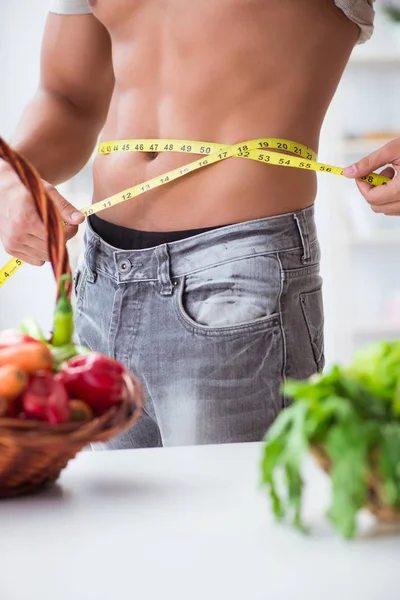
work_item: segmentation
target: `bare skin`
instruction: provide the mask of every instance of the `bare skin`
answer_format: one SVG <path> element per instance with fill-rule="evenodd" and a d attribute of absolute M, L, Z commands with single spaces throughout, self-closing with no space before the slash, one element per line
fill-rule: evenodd
<path fill-rule="evenodd" d="M 361 193 L 370 205 L 372 210 L 377 213 L 384 214 L 388 216 L 400 216 L 400 185 L 398 173 L 400 168 L 400 137 L 391 141 L 369 155 L 344 170 L 345 175 L 351 178 L 357 178 L 362 177 L 387 165 L 393 165 L 387 167 L 381 171 L 382 175 L 391 179 L 385 186 L 380 186 L 374 187 L 363 181 L 355 181 Z"/>
<path fill-rule="evenodd" d="M 208 0 L 197 3 L 180 0 L 96 0 L 91 3 L 94 14 L 70 16 L 49 15 L 43 41 L 40 89 L 25 111 L 12 144 L 35 164 L 44 180 L 54 186 L 77 173 L 90 157 L 99 135 L 103 141 L 127 138 L 173 138 L 232 143 L 260 137 L 283 137 L 303 143 L 317 150 L 322 121 L 360 31 L 330 0 Z M 230 159 L 143 195 L 135 200 L 102 212 L 101 217 L 113 223 L 144 230 L 161 231 L 187 229 L 239 222 L 301 209 L 312 204 L 316 194 L 316 178 L 312 173 L 260 164 L 240 159 Z M 30 219 L 25 218 L 31 201 L 6 164 L 0 166 L 0 238 L 8 252 L 33 264 L 40 264 L 47 258 L 42 227 L 30 208 Z M 96 157 L 94 168 L 94 202 L 193 160 L 193 156 L 178 154 L 145 155 L 127 153 Z M 73 207 L 53 191 L 63 217 L 68 223 L 67 236 L 74 235 Z"/>

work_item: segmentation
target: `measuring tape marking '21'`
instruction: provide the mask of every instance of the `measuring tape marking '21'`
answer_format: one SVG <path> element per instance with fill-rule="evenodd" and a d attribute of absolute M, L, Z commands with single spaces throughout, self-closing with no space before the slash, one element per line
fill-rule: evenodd
<path fill-rule="evenodd" d="M 253 160 L 272 165 L 296 168 L 319 172 L 323 172 L 343 176 L 343 169 L 338 167 L 318 162 L 316 154 L 313 150 L 302 144 L 279 138 L 261 138 L 235 144 L 222 144 L 193 141 L 189 140 L 155 139 L 122 140 L 102 142 L 98 145 L 98 154 L 105 155 L 120 152 L 144 152 L 148 153 L 175 152 L 203 155 L 193 162 L 126 189 L 114 195 L 80 210 L 87 217 L 132 199 L 152 189 L 159 187 L 204 167 L 233 157 Z M 21 259 L 11 258 L 8 262 L 0 271 L 0 288 L 24 263 Z M 390 179 L 372 172 L 367 176 L 361 178 L 372 185 L 377 186 L 386 184 Z M 279 150 L 293 153 L 290 155 L 279 152 Z"/>

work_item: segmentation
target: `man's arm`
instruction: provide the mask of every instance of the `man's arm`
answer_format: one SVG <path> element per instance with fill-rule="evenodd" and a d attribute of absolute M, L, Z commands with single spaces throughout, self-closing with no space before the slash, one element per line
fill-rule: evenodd
<path fill-rule="evenodd" d="M 111 58 L 111 46 L 108 33 L 93 15 L 63 16 L 49 13 L 42 45 L 40 82 L 38 90 L 26 108 L 11 144 L 36 166 L 43 179 L 55 185 L 75 175 L 86 163 L 90 157 L 107 114 L 114 83 L 114 79 Z"/>
<path fill-rule="evenodd" d="M 42 45 L 40 83 L 37 92 L 26 108 L 11 144 L 35 166 L 44 180 L 46 188 L 59 208 L 63 220 L 69 224 L 65 229 L 65 236 L 68 240 L 77 232 L 77 225 L 84 220 L 83 215 L 55 190 L 53 186 L 73 176 L 84 166 L 90 157 L 106 118 L 114 85 L 110 40 L 107 32 L 93 15 L 81 15 L 65 16 L 49 14 Z M 44 228 L 35 210 L 31 197 L 10 166 L 0 159 L 0 239 L 8 253 L 34 265 L 42 265 L 48 258 Z"/>

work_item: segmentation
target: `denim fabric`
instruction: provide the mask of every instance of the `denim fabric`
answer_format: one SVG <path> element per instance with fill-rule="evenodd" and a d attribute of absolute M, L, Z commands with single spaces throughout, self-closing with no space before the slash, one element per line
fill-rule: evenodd
<path fill-rule="evenodd" d="M 96 449 L 259 441 L 287 401 L 279 391 L 285 377 L 304 378 L 323 368 L 323 306 L 319 268 L 320 252 L 314 220 L 314 211 L 311 207 L 298 212 L 226 226 L 182 240 L 142 250 L 119 250 L 105 243 L 87 224 L 84 250 L 75 279 L 77 332 L 81 343 L 121 361 L 141 379 L 146 391 L 145 413 L 130 431 L 104 445 L 96 445 Z"/>

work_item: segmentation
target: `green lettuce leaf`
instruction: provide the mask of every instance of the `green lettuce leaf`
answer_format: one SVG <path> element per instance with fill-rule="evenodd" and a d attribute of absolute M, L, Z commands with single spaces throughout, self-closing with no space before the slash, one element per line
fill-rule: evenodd
<path fill-rule="evenodd" d="M 347 538 L 353 538 L 356 531 L 356 515 L 364 505 L 367 497 L 368 489 L 369 454 L 372 440 L 376 433 L 375 428 L 355 419 L 346 419 L 338 422 L 336 426 L 328 432 L 325 444 L 325 450 L 332 463 L 332 467 L 330 475 L 332 486 L 332 502 L 328 515 L 333 524 Z"/>

